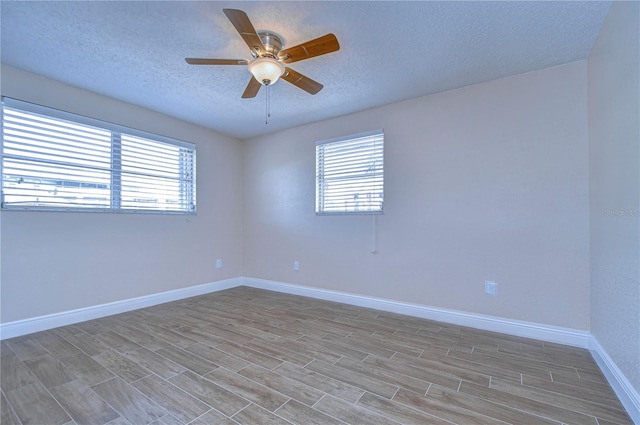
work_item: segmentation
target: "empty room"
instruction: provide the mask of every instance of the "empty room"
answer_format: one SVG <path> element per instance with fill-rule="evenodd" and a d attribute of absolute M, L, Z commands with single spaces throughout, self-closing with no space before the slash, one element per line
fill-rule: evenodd
<path fill-rule="evenodd" d="M 640 1 L 1 1 L 0 7 L 2 121 L 0 239 L 0 423 L 4 425 L 407 424 L 640 425 Z"/>

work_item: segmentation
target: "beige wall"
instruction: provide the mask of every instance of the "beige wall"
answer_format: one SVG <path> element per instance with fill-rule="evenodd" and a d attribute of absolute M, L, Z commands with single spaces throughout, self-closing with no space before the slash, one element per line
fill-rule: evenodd
<path fill-rule="evenodd" d="M 586 330 L 589 326 L 589 232 L 586 62 L 582 61 L 382 107 L 245 141 L 244 275 L 376 297 Z M 315 141 L 379 128 L 385 131 L 385 214 L 377 217 L 377 254 L 372 254 L 372 216 L 314 216 Z M 491 297 L 483 294 L 486 279 L 499 282 L 499 296 Z M 300 271 L 292 271 L 293 260 L 300 261 Z"/>
<path fill-rule="evenodd" d="M 590 166 L 591 308 L 591 332 L 636 389 L 640 392 L 640 174 L 640 93 L 639 38 L 640 6 L 639 2 L 614 2 L 606 19 L 588 61 L 588 89 Z"/>
<path fill-rule="evenodd" d="M 32 212 L 3 211 L 1 221 L 1 319 L 2 323 L 142 296 L 242 275 L 242 149 L 238 141 L 166 116 L 11 68 L 2 66 L 2 94 L 28 101 L 195 143 L 197 147 L 197 216 L 174 215 Z M 215 258 L 223 258 L 223 269 L 215 269 Z"/>

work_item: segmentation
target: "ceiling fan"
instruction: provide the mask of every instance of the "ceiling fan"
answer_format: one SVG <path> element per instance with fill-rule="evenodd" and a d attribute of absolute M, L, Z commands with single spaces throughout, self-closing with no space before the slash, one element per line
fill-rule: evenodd
<path fill-rule="evenodd" d="M 336 51 L 341 48 L 335 35 L 331 33 L 304 43 L 283 50 L 283 41 L 276 33 L 265 31 L 256 32 L 250 20 L 244 11 L 233 9 L 222 9 L 250 49 L 253 59 L 249 61 L 244 59 L 225 59 L 185 58 L 186 63 L 193 65 L 248 65 L 248 70 L 253 74 L 241 98 L 252 98 L 256 96 L 262 85 L 269 86 L 273 84 L 280 78 L 313 95 L 318 93 L 324 86 L 284 65 L 291 63 L 315 57 Z"/>

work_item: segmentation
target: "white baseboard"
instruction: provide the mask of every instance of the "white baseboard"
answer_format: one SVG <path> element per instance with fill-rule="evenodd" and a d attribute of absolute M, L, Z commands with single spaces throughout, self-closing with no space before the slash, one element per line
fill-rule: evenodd
<path fill-rule="evenodd" d="M 0 340 L 24 335 L 36 332 L 81 322 L 124 312 L 182 299 L 231 288 L 242 285 L 242 278 L 232 278 L 224 280 L 144 296 L 68 311 L 0 324 Z"/>
<path fill-rule="evenodd" d="M 594 359 L 605 376 L 634 423 L 640 425 L 640 395 L 604 349 L 594 337 L 592 337 L 589 349 Z"/>
<path fill-rule="evenodd" d="M 492 316 L 414 304 L 341 292 L 260 279 L 243 277 L 243 283 L 247 286 L 319 299 L 332 301 L 411 316 L 490 331 L 584 348 L 588 348 L 591 338 L 590 332 L 584 331 Z"/>

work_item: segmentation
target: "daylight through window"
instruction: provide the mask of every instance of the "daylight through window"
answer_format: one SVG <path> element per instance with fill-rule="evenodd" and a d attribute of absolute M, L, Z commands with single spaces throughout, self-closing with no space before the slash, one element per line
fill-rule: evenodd
<path fill-rule="evenodd" d="M 384 179 L 383 159 L 384 137 L 383 129 L 334 139 L 320 141 L 316 143 L 316 214 L 382 213 L 384 195 L 383 191 Z"/>
<path fill-rule="evenodd" d="M 2 98 L 2 209 L 67 210 L 187 213 L 195 213 L 195 145 L 36 105 L 7 98 Z"/>

